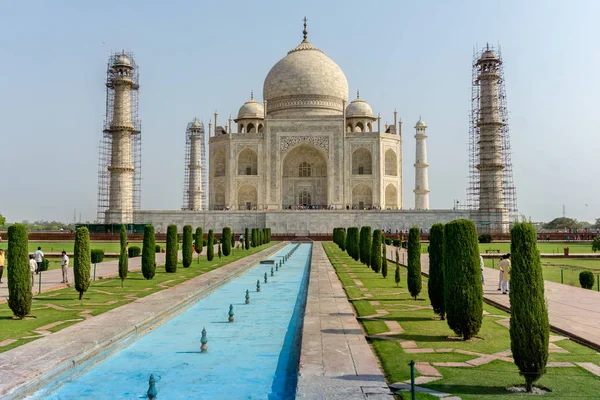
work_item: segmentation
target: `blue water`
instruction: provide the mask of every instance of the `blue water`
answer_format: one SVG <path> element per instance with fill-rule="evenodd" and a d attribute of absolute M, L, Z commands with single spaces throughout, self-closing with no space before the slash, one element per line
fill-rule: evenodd
<path fill-rule="evenodd" d="M 31 399 L 135 399 L 146 398 L 150 373 L 155 375 L 158 399 L 287 399 L 295 398 L 301 333 L 309 271 L 311 244 L 301 244 L 294 254 L 274 276 L 270 276 L 271 265 L 259 264 L 146 335 L 91 368 L 80 376 L 65 379 L 64 384 L 52 393 L 46 388 L 38 391 Z M 200 354 L 200 340 L 203 327 L 208 331 L 208 352 Z M 227 322 L 230 303 L 234 306 L 235 320 L 232 324 Z M 250 304 L 244 304 L 245 289 L 250 289 Z M 278 252 L 279 256 L 288 252 L 297 245 L 290 245 Z M 256 292 L 256 280 L 261 280 L 261 292 Z M 268 273 L 268 283 L 264 284 L 264 272 Z M 273 256 L 276 261 L 282 258 Z"/>

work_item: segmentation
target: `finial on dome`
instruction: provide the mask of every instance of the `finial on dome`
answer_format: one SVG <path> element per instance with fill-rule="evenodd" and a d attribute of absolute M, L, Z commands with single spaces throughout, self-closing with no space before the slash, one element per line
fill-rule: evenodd
<path fill-rule="evenodd" d="M 253 90 L 251 90 L 251 100 L 255 99 L 253 97 Z"/>
<path fill-rule="evenodd" d="M 304 22 L 303 39 L 305 42 L 307 39 L 307 34 L 308 36 L 307 27 L 307 20 L 306 15 L 303 20 Z"/>
<path fill-rule="evenodd" d="M 360 99 L 359 89 L 357 89 L 357 99 Z"/>

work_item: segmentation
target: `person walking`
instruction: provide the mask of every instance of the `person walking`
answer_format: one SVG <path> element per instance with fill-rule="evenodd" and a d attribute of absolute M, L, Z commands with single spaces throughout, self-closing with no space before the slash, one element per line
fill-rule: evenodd
<path fill-rule="evenodd" d="M 33 290 L 34 284 L 34 276 L 37 272 L 38 265 L 36 261 L 35 260 L 34 255 L 30 255 L 29 258 L 30 258 L 29 263 L 31 278 L 31 286 Z"/>
<path fill-rule="evenodd" d="M 63 249 L 62 254 L 61 265 L 63 280 L 61 283 L 65 283 L 68 284 L 68 270 L 69 258 L 66 253 Z"/>
<path fill-rule="evenodd" d="M 42 269 L 42 265 L 44 254 L 41 249 L 41 247 L 38 247 L 36 252 L 33 255 L 34 258 L 36 263 L 37 263 L 37 267 L 35 273 L 38 274 Z"/>
<path fill-rule="evenodd" d="M 499 260 L 498 262 L 499 274 L 498 288 L 497 291 L 500 291 L 501 289 L 502 282 L 503 278 L 503 272 L 501 264 L 504 258 L 504 255 L 502 255 Z"/>
<path fill-rule="evenodd" d="M 481 254 L 480 255 L 480 263 L 481 277 L 482 285 L 484 285 L 484 268 L 485 266 L 483 258 Z"/>
<path fill-rule="evenodd" d="M 2 249 L 0 249 L 0 283 L 2 283 L 2 278 L 5 265 L 6 261 L 5 259 L 4 250 Z"/>
<path fill-rule="evenodd" d="M 507 294 L 508 290 L 509 292 L 510 281 L 511 263 L 510 258 L 511 256 L 509 252 L 504 258 L 502 261 L 503 278 L 502 283 L 502 294 Z"/>

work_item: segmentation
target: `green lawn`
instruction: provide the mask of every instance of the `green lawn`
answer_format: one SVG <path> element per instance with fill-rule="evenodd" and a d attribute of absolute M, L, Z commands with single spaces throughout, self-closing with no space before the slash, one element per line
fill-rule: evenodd
<path fill-rule="evenodd" d="M 164 266 L 157 267 L 154 279 L 150 280 L 144 279 L 141 272 L 129 273 L 122 290 L 120 278 L 116 277 L 92 282 L 82 301 L 78 300 L 78 294 L 73 287 L 43 293 L 33 297 L 32 310 L 29 317 L 23 320 L 14 320 L 12 312 L 9 308 L 7 303 L 0 304 L 0 342 L 10 338 L 18 341 L 0 348 L 0 353 L 42 337 L 33 331 L 60 321 L 66 321 L 56 326 L 45 328 L 53 333 L 83 320 L 82 311 L 90 310 L 89 314 L 95 316 L 140 298 L 168 288 L 237 260 L 275 245 L 275 241 L 260 247 L 251 248 L 247 251 L 235 249 L 229 257 L 215 258 L 210 262 L 203 256 L 198 264 L 196 258 L 190 268 L 184 268 L 180 262 L 175 273 L 169 273 L 165 272 Z"/>
<path fill-rule="evenodd" d="M 64 241 L 62 242 L 29 242 L 29 252 L 35 252 L 39 246 L 41 247 L 43 252 L 48 253 L 59 253 L 66 250 L 69 254 L 73 253 L 74 247 L 74 241 Z M 102 249 L 108 253 L 118 253 L 120 250 L 120 242 L 107 242 L 91 241 L 91 249 Z M 8 246 L 7 240 L 3 240 L 0 244 L 0 249 L 6 249 Z M 129 242 L 130 246 L 137 246 L 142 247 L 142 242 L 133 242 Z M 163 247 L 165 246 L 165 243 L 156 242 Z"/>
<path fill-rule="evenodd" d="M 48 257 L 49 265 L 48 271 L 49 270 L 59 269 L 60 267 L 61 258 L 59 257 Z M 108 261 L 115 260 L 118 258 L 116 257 L 105 257 L 103 261 Z"/>
<path fill-rule="evenodd" d="M 563 250 L 565 247 L 569 247 L 570 254 L 575 253 L 592 253 L 592 243 L 572 242 L 546 242 L 540 241 L 537 243 L 540 253 L 559 254 L 563 254 Z M 486 254 L 486 250 L 492 249 L 495 250 L 500 250 L 500 253 L 510 253 L 510 242 L 494 242 L 492 243 L 479 243 L 480 253 Z"/>
<path fill-rule="evenodd" d="M 334 244 L 329 242 L 323 245 L 341 281 L 359 316 L 375 315 L 377 310 L 386 310 L 388 314 L 377 317 L 372 320 L 361 320 L 368 335 L 389 332 L 384 320 L 398 321 L 404 332 L 393 337 L 406 341 L 414 341 L 419 349 L 453 349 L 449 352 L 410 353 L 404 350 L 399 342 L 382 339 L 370 339 L 373 347 L 380 360 L 389 383 L 404 381 L 410 378 L 409 362 L 463 362 L 476 359 L 478 355 L 461 354 L 455 351 L 470 351 L 482 354 L 491 354 L 510 350 L 509 330 L 503 325 L 510 315 L 484 303 L 485 313 L 481 330 L 475 340 L 467 342 L 457 340 L 445 321 L 440 320 L 429 307 L 430 303 L 427 294 L 427 280 L 423 277 L 423 289 L 417 301 L 412 300 L 406 287 L 406 270 L 401 267 L 401 282 L 398 289 L 394 282 L 394 264 L 388 263 L 389 274 L 386 280 L 365 266 L 351 259 Z M 524 396 L 509 392 L 506 387 L 524 384 L 514 363 L 498 360 L 490 363 L 476 367 L 452 367 L 434 366 L 443 375 L 442 379 L 421 386 L 459 396 L 464 400 L 485 399 L 510 399 Z M 536 384 L 553 390 L 542 398 L 564 399 L 574 396 L 580 399 L 596 399 L 600 390 L 600 378 L 579 367 L 552 367 Z M 555 343 L 569 353 L 550 353 L 549 361 L 587 362 L 600 363 L 600 354 L 590 349 L 563 338 Z M 437 397 L 418 394 L 416 399 L 433 399 Z M 360 280 L 364 286 L 360 287 L 355 284 L 354 279 Z M 371 294 L 373 298 L 366 298 L 364 294 Z"/>

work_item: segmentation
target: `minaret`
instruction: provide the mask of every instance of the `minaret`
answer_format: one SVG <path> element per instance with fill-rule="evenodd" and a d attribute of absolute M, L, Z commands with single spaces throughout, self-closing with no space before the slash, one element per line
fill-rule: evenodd
<path fill-rule="evenodd" d="M 500 76 L 499 72 L 500 60 L 492 50 L 488 47 L 477 61 L 478 75 L 477 79 L 479 83 L 480 89 L 479 118 L 477 124 L 480 133 L 479 144 L 479 163 L 477 167 L 480 185 L 479 194 L 479 209 L 489 214 L 488 220 L 496 221 L 497 215 L 502 215 L 504 207 L 502 184 L 503 171 L 504 167 L 502 160 L 501 135 L 502 121 L 499 114 L 499 89 L 498 85 Z"/>
<path fill-rule="evenodd" d="M 429 197 L 428 174 L 427 169 L 429 165 L 427 161 L 426 139 L 427 137 L 426 132 L 427 124 L 420 118 L 415 126 L 416 132 L 415 136 L 416 142 L 416 155 L 414 167 L 415 167 L 415 187 L 414 191 L 415 195 L 415 210 L 429 210 Z"/>
<path fill-rule="evenodd" d="M 187 167 L 189 171 L 187 186 L 188 203 L 186 209 L 194 211 L 203 210 L 203 178 L 204 144 L 204 129 L 202 124 L 196 118 L 188 125 L 187 138 L 189 145 L 189 163 Z"/>
<path fill-rule="evenodd" d="M 132 115 L 132 92 L 137 91 L 139 87 L 133 59 L 124 52 L 111 56 L 112 65 L 109 65 L 108 78 L 106 85 L 108 89 L 107 116 L 105 133 L 111 135 L 110 163 L 108 169 L 110 177 L 110 183 L 108 207 L 105 214 L 105 223 L 133 223 L 133 187 L 134 169 L 132 147 L 132 135 L 141 133 L 136 129 Z M 134 99 L 138 98 L 136 92 Z"/>

